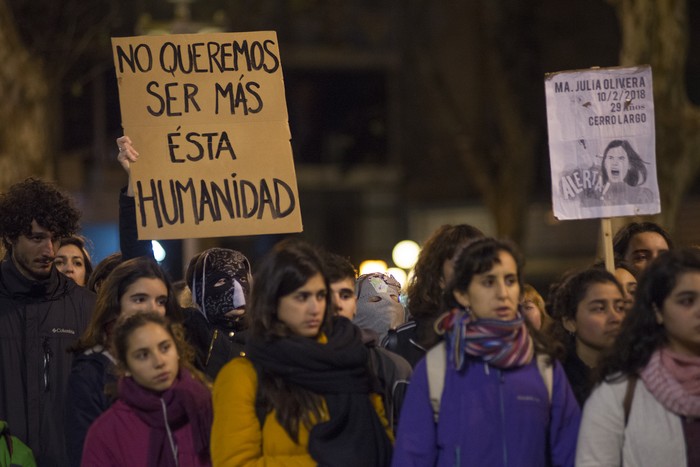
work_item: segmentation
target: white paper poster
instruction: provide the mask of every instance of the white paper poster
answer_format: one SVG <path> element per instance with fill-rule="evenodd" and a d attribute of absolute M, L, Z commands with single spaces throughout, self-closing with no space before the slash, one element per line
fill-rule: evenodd
<path fill-rule="evenodd" d="M 619 67 L 558 72 L 545 75 L 545 82 L 554 216 L 561 220 L 572 219 L 601 218 L 655 214 L 660 212 L 660 199 L 656 173 L 655 134 L 652 76 L 650 65 L 627 68 Z"/>

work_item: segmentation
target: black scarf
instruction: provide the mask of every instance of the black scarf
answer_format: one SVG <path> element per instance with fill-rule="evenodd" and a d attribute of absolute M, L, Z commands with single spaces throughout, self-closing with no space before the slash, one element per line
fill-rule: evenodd
<path fill-rule="evenodd" d="M 373 389 L 367 366 L 369 356 L 368 351 L 362 343 L 359 329 L 345 318 L 337 318 L 325 344 L 305 337 L 295 336 L 268 341 L 252 338 L 247 343 L 247 357 L 264 371 L 281 378 L 287 382 L 323 396 L 329 412 L 329 420 L 315 425 L 310 431 L 308 452 L 319 466 L 384 466 L 390 463 L 392 451 L 391 443 L 368 395 Z"/>

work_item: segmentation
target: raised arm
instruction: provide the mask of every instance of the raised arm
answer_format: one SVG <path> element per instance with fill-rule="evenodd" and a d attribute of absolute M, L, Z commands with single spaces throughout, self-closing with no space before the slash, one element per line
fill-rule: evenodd
<path fill-rule="evenodd" d="M 133 147 L 131 139 L 126 135 L 116 139 L 119 149 L 119 153 L 117 159 L 120 164 L 128 176 L 128 182 L 126 188 L 121 190 L 119 200 L 119 226 L 120 248 L 122 254 L 123 260 L 126 260 L 143 256 L 153 258 L 153 253 L 150 241 L 144 241 L 138 240 L 138 235 L 135 203 L 133 186 L 131 178 L 131 164 L 137 162 L 139 154 Z"/>

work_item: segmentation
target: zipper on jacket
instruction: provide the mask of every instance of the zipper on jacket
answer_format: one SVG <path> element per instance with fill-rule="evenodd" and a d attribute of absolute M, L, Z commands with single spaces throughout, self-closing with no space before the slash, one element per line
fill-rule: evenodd
<path fill-rule="evenodd" d="M 505 427 L 506 423 L 505 416 L 504 397 L 503 392 L 504 380 L 502 370 L 498 370 L 499 403 L 500 401 L 501 428 L 502 443 L 503 455 L 503 465 L 506 466 L 508 465 L 508 457 L 505 432 Z"/>
<path fill-rule="evenodd" d="M 173 456 L 175 461 L 175 466 L 179 465 L 178 456 L 178 449 L 173 437 L 171 430 L 169 426 L 167 415 L 167 410 L 165 401 L 161 398 L 160 400 L 163 411 L 164 421 L 165 426 Z"/>
<path fill-rule="evenodd" d="M 454 462 L 455 467 L 461 467 L 461 457 L 460 446 L 457 446 L 455 452 L 455 464 Z"/>
<path fill-rule="evenodd" d="M 219 332 L 218 329 L 215 329 L 211 340 L 206 359 L 205 364 L 205 366 L 207 366 L 212 353 L 213 348 Z"/>
<path fill-rule="evenodd" d="M 50 346 L 48 337 L 45 337 L 42 342 L 43 358 L 43 375 L 44 391 L 48 392 L 50 388 L 50 366 L 53 355 L 53 352 Z"/>

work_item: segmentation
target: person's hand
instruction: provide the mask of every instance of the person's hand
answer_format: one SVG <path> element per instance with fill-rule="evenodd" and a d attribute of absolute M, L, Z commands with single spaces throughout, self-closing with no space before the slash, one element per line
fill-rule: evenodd
<path fill-rule="evenodd" d="M 126 135 L 116 139 L 116 141 L 119 151 L 117 159 L 129 177 L 127 188 L 126 195 L 132 197 L 134 196 L 131 180 L 130 164 L 137 161 L 139 154 L 133 147 L 131 139 Z"/>
<path fill-rule="evenodd" d="M 116 141 L 119 151 L 117 159 L 128 175 L 130 175 L 130 164 L 137 161 L 139 154 L 133 147 L 131 139 L 126 135 L 116 139 Z"/>

